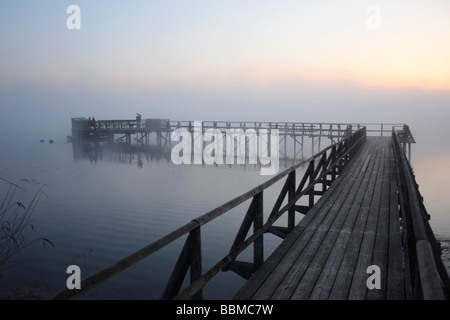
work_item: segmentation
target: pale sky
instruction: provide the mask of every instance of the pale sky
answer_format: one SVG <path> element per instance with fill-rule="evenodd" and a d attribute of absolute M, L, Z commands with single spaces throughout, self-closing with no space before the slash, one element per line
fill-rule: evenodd
<path fill-rule="evenodd" d="M 207 85 L 246 81 L 260 83 L 297 79 L 321 82 L 348 81 L 370 85 L 450 89 L 450 3 L 446 1 L 298 1 L 241 0 L 237 1 L 104 1 L 18 1 L 6 0 L 1 3 L 1 83 L 27 80 L 39 82 L 81 82 L 104 89 L 125 85 L 153 86 L 170 83 L 181 83 Z M 80 6 L 80 30 L 69 30 L 66 26 L 67 8 L 71 3 Z M 378 18 L 379 28 L 374 29 L 369 24 Z"/>
<path fill-rule="evenodd" d="M 138 111 L 146 118 L 156 117 L 183 120 L 250 120 L 356 122 L 421 122 L 428 107 L 448 115 L 450 98 L 450 2 L 442 0 L 383 1 L 379 0 L 325 1 L 276 0 L 178 1 L 173 0 L 157 1 L 142 0 L 48 1 L 2 0 L 0 4 L 0 106 L 7 117 L 29 111 L 35 118 L 56 116 L 69 119 L 73 116 L 90 116 L 95 113 L 98 118 L 133 118 Z M 69 15 L 66 10 L 69 5 L 79 5 L 81 30 L 69 30 L 66 25 Z M 442 121 L 442 116 L 436 115 L 428 121 Z"/>

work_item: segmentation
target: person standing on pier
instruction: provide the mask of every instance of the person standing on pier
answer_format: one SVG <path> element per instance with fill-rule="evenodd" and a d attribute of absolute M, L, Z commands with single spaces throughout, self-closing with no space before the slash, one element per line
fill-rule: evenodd
<path fill-rule="evenodd" d="M 137 113 L 135 114 L 137 114 L 136 117 L 137 124 L 137 128 L 140 128 L 140 124 L 142 116 L 141 114 Z"/>

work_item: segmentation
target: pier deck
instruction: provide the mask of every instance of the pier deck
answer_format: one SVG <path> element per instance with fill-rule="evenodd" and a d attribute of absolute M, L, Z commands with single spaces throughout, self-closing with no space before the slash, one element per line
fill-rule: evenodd
<path fill-rule="evenodd" d="M 403 271 L 403 253 L 399 219 L 397 189 L 397 176 L 391 138 L 383 137 L 368 137 L 365 144 L 343 173 L 309 212 L 237 294 L 235 299 L 405 299 L 405 277 Z M 381 285 L 380 289 L 368 289 L 366 282 L 373 272 L 367 273 L 367 268 L 372 265 L 379 266 Z"/>

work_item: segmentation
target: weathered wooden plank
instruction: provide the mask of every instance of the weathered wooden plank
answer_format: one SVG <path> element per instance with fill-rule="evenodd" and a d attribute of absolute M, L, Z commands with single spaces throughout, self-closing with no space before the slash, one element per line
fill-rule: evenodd
<path fill-rule="evenodd" d="M 375 165 L 375 161 L 367 161 L 373 159 L 371 154 L 374 152 L 374 143 L 368 143 L 367 151 L 364 155 L 365 161 L 361 169 L 362 176 L 357 193 L 352 204 L 345 222 L 339 233 L 338 237 L 333 248 L 322 269 L 319 277 L 308 299 L 328 299 L 330 293 L 345 251 L 348 245 L 351 233 L 354 227 L 355 222 L 358 216 L 359 209 L 362 204 L 364 195 L 368 185 L 373 166 Z"/>
<path fill-rule="evenodd" d="M 343 179 L 338 179 L 340 187 L 332 190 L 328 195 L 326 204 L 319 209 L 320 214 L 316 214 L 316 219 L 307 226 L 307 229 L 300 239 L 296 241 L 295 248 L 285 255 L 280 263 L 270 276 L 270 280 L 263 284 L 253 298 L 256 299 L 267 299 L 271 297 L 275 299 L 279 298 L 284 299 L 286 295 L 289 296 L 291 291 L 296 288 L 296 276 L 300 276 L 305 264 L 314 254 L 314 249 L 320 246 L 321 240 L 326 232 L 325 226 L 329 224 L 334 220 L 333 216 L 327 214 L 331 209 L 335 215 L 339 207 L 338 203 L 341 203 L 345 197 L 345 193 L 349 192 L 349 187 L 341 184 L 347 184 L 347 181 Z M 288 272 L 292 275 L 293 279 L 289 279 Z M 274 288 L 278 291 L 272 296 Z M 353 169 L 349 169 L 349 174 L 353 173 Z M 292 263 L 297 259 L 299 260 L 297 264 Z M 280 286 L 277 290 L 278 284 Z"/>
<path fill-rule="evenodd" d="M 332 194 L 332 190 L 339 188 L 339 185 L 342 180 L 336 179 L 334 184 L 327 190 L 331 191 L 322 196 L 322 197 L 310 211 L 288 235 L 280 245 L 269 257 L 259 269 L 241 289 L 237 293 L 234 297 L 234 299 L 250 299 L 276 267 L 287 252 L 289 252 L 292 246 L 300 235 L 305 231 L 308 224 L 316 218 L 316 212 L 325 204 L 328 197 Z"/>
<path fill-rule="evenodd" d="M 255 271 L 255 268 L 254 263 L 247 262 L 243 261 L 234 260 L 227 266 L 227 270 L 231 270 L 236 273 L 242 277 L 246 279 L 249 279 L 254 271 Z"/>
<path fill-rule="evenodd" d="M 445 293 L 444 293 L 438 272 L 434 263 L 434 258 L 432 253 L 432 249 L 430 243 L 426 240 L 418 240 L 416 246 L 418 258 L 418 265 L 420 272 L 420 276 L 421 288 L 423 292 L 423 298 L 426 300 L 445 300 Z"/>
<path fill-rule="evenodd" d="M 360 249 L 348 297 L 351 300 L 360 300 L 366 298 L 367 287 L 366 282 L 368 275 L 366 272 L 368 267 L 371 265 L 379 215 L 381 195 L 383 186 L 382 179 L 384 172 L 386 162 L 380 149 L 380 159 L 381 157 L 380 169 L 377 174 L 375 183 L 375 187 L 371 203 L 369 209 L 368 217 L 365 229 L 364 228 L 363 240 Z"/>
<path fill-rule="evenodd" d="M 384 143 L 381 151 L 382 153 L 384 165 L 384 174 L 380 178 L 382 179 L 381 186 L 381 196 L 379 206 L 379 214 L 376 232 L 375 245 L 374 245 L 372 261 L 371 265 L 379 266 L 380 274 L 380 288 L 375 288 L 367 290 L 367 294 L 366 299 L 371 300 L 386 300 L 387 278 L 387 271 L 388 265 L 387 265 L 389 229 L 389 221 L 390 185 L 389 156 L 388 152 L 389 152 L 387 143 Z M 366 279 L 370 275 L 366 273 Z"/>
<path fill-rule="evenodd" d="M 362 150 L 361 160 L 358 165 L 355 164 L 354 175 L 346 175 L 342 178 L 347 181 L 347 185 L 350 189 L 343 199 L 343 203 L 338 212 L 322 243 L 312 261 L 305 272 L 301 280 L 298 284 L 294 292 L 290 298 L 298 300 L 308 299 L 312 290 L 314 289 L 317 279 L 321 274 L 328 258 L 335 247 L 336 242 L 343 226 L 351 209 L 363 181 L 365 172 L 361 170 L 370 151 L 370 146 Z"/>
<path fill-rule="evenodd" d="M 265 281 L 258 290 L 258 292 L 254 294 L 253 299 L 269 299 L 272 294 L 272 290 L 276 287 L 278 283 L 282 281 L 284 277 L 291 267 L 291 260 L 296 259 L 297 257 L 302 251 L 307 242 L 311 239 L 314 234 L 314 230 L 319 227 L 323 219 L 323 215 L 318 215 L 313 211 L 308 214 L 304 219 L 307 217 L 312 217 L 305 226 L 305 228 L 299 228 L 297 229 L 303 231 L 298 235 L 307 240 L 299 244 L 295 239 L 291 239 L 292 243 L 290 245 L 290 250 L 280 256 L 276 262 L 276 268 L 273 268 L 268 276 L 270 275 L 270 281 Z M 326 205 L 330 207 L 330 204 Z"/>
<path fill-rule="evenodd" d="M 354 226 L 346 249 L 332 288 L 328 298 L 334 300 L 344 300 L 348 298 L 348 293 L 352 280 L 357 259 L 359 253 L 364 230 L 368 216 L 370 204 L 372 199 L 377 175 L 379 170 L 380 158 L 379 154 L 375 153 L 374 161 L 374 165 L 368 178 L 369 182 L 360 207 L 357 219 Z M 372 143 L 377 143 L 374 139 Z"/>
<path fill-rule="evenodd" d="M 365 299 L 404 299 L 405 290 L 401 256 L 402 252 L 395 166 L 391 144 L 387 138 L 371 138 L 352 165 L 345 168 L 337 179 L 304 219 L 299 223 L 235 297 L 239 299 Z M 365 272 L 370 264 L 377 264 L 381 269 L 382 290 L 367 290 L 366 281 L 369 275 Z"/>
<path fill-rule="evenodd" d="M 235 299 L 247 299 L 252 296 L 252 294 L 258 290 L 260 285 L 270 274 L 277 265 L 278 265 L 279 261 L 290 248 L 296 239 L 306 228 L 310 221 L 314 220 L 316 217 L 315 212 L 317 212 L 330 194 L 332 194 L 331 192 L 325 194 L 316 204 L 306 217 L 302 219 L 297 227 L 287 236 L 285 240 L 274 253 L 273 253 L 256 274 L 253 275 L 251 280 L 236 294 Z M 297 189 L 296 194 L 301 192 L 302 188 L 306 181 L 306 178 L 311 175 L 310 171 L 313 167 L 310 165 L 298 188 Z M 337 188 L 341 180 L 337 180 L 336 183 L 332 184 L 329 189 Z"/>

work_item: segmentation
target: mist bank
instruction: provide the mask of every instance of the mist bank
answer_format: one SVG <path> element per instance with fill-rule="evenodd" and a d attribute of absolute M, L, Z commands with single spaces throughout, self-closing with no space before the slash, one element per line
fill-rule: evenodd
<path fill-rule="evenodd" d="M 319 84 L 299 81 L 291 82 L 281 81 L 264 84 L 244 82 L 238 83 L 213 84 L 205 85 L 167 84 L 149 87 L 128 85 L 121 88 L 99 89 L 71 83 L 51 84 L 15 83 L 0 86 L 0 101 L 1 111 L 0 126 L 1 140 L 23 137 L 36 138 L 47 137 L 55 139 L 70 135 L 71 117 L 94 117 L 98 119 L 134 119 L 138 112 L 145 118 L 159 118 L 175 120 L 259 121 L 319 122 L 404 123 L 409 124 L 418 144 L 415 148 L 430 150 L 449 149 L 449 139 L 447 139 L 447 120 L 450 116 L 450 91 L 412 88 L 393 88 L 371 87 L 346 83 Z"/>

